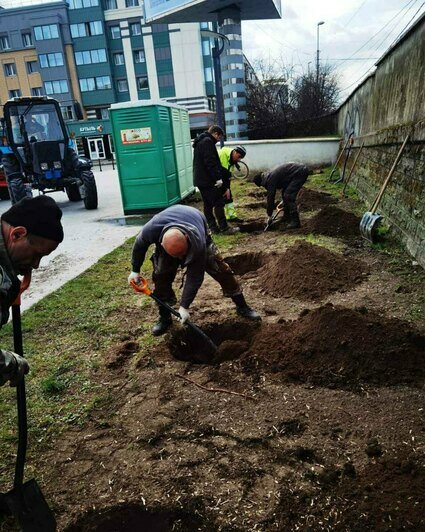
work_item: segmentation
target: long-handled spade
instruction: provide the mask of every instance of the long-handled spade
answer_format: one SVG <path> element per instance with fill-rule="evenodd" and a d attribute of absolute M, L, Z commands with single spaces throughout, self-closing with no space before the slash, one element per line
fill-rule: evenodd
<path fill-rule="evenodd" d="M 15 468 L 14 486 L 12 490 L 7 493 L 0 495 L 0 507 L 6 514 L 15 516 L 23 532 L 56 532 L 56 521 L 35 479 L 23 482 L 27 443 L 27 417 L 25 383 L 24 377 L 17 386 L 18 430 L 18 449 Z M 28 275 L 22 281 L 19 295 L 12 307 L 13 332 L 14 336 L 14 351 L 23 357 L 23 349 L 20 308 L 20 297 L 22 293 L 29 285 L 32 276 Z"/>
<path fill-rule="evenodd" d="M 377 212 L 378 207 L 386 189 L 409 139 L 409 135 L 407 135 L 400 149 L 388 175 L 387 176 L 372 206 L 371 210 L 364 213 L 360 223 L 360 232 L 363 237 L 373 243 L 376 238 L 377 230 L 383 217 L 379 214 Z"/>
<path fill-rule="evenodd" d="M 268 222 L 267 223 L 264 229 L 264 232 L 268 231 L 272 225 L 273 225 L 277 218 L 280 212 L 281 213 L 283 210 L 283 202 L 281 202 L 277 205 L 276 210 L 276 212 L 272 215 L 271 220 Z"/>
<path fill-rule="evenodd" d="M 131 285 L 133 289 L 137 292 L 141 292 L 150 297 L 154 300 L 161 306 L 167 309 L 170 313 L 179 318 L 180 318 L 179 312 L 153 294 L 153 293 L 149 287 L 147 280 L 142 276 L 140 283 L 136 283 L 135 281 L 131 281 Z M 217 347 L 211 339 L 198 327 L 193 323 L 188 320 L 184 323 L 193 330 L 199 337 L 203 339 L 205 347 L 203 352 L 206 357 L 213 357 L 217 350 Z"/>

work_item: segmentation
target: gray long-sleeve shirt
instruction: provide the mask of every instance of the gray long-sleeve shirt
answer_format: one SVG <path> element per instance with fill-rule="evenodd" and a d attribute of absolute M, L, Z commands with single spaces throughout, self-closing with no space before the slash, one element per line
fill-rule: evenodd
<path fill-rule="evenodd" d="M 267 212 L 268 216 L 272 216 L 275 206 L 275 197 L 278 189 L 285 190 L 292 181 L 300 176 L 304 176 L 309 174 L 309 169 L 303 164 L 291 162 L 288 162 L 277 167 L 266 175 L 263 180 L 263 185 L 267 191 Z"/>
<path fill-rule="evenodd" d="M 207 249 L 209 238 L 207 222 L 203 214 L 195 208 L 181 205 L 176 205 L 166 209 L 153 217 L 142 229 L 136 239 L 132 254 L 132 267 L 134 272 L 139 272 L 145 259 L 149 247 L 153 244 L 159 246 L 162 240 L 163 235 L 169 228 L 177 228 L 187 235 L 189 240 L 189 250 L 182 262 L 182 267 L 186 268 L 186 277 L 181 300 L 181 306 L 188 308 L 194 299 L 203 281 L 206 267 Z"/>

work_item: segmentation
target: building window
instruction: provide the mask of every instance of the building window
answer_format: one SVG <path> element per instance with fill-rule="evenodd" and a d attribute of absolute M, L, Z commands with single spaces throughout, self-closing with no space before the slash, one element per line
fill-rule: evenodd
<path fill-rule="evenodd" d="M 124 80 L 118 80 L 117 83 L 118 92 L 128 92 L 128 84 L 127 80 L 123 79 Z"/>
<path fill-rule="evenodd" d="M 172 74 L 161 74 L 163 75 L 158 75 L 158 86 L 161 88 L 174 86 L 174 79 Z"/>
<path fill-rule="evenodd" d="M 139 6 L 139 0 L 126 0 L 126 7 L 134 7 Z"/>
<path fill-rule="evenodd" d="M 134 53 L 134 59 L 135 63 L 144 63 L 145 61 L 145 54 L 144 50 L 135 50 Z"/>
<path fill-rule="evenodd" d="M 169 46 L 165 47 L 161 47 L 155 48 L 155 56 L 156 60 L 164 60 L 171 59 L 171 50 Z"/>
<path fill-rule="evenodd" d="M 210 82 L 213 81 L 212 72 L 212 68 L 210 67 L 208 67 L 204 69 L 205 79 L 206 82 Z"/>
<path fill-rule="evenodd" d="M 12 76 L 16 76 L 16 67 L 15 63 L 7 63 L 5 64 L 4 65 L 4 70 L 5 76 L 9 77 Z"/>
<path fill-rule="evenodd" d="M 36 41 L 37 40 L 47 40 L 57 38 L 59 37 L 58 28 L 56 24 L 51 24 L 53 25 L 48 25 L 38 26 L 34 27 L 34 32 Z"/>
<path fill-rule="evenodd" d="M 62 94 L 67 93 L 69 92 L 67 80 L 58 80 L 54 81 L 46 81 L 44 84 L 45 91 L 47 95 L 54 94 Z"/>
<path fill-rule="evenodd" d="M 10 49 L 10 47 L 9 40 L 7 36 L 0 36 L 0 50 L 6 50 Z"/>
<path fill-rule="evenodd" d="M 33 87 L 35 88 L 31 88 L 31 95 L 34 96 L 42 96 L 42 88 L 40 87 Z"/>
<path fill-rule="evenodd" d="M 64 120 L 73 120 L 74 118 L 73 111 L 73 107 L 70 105 L 66 106 L 61 106 L 61 110 Z"/>
<path fill-rule="evenodd" d="M 109 109 L 107 108 L 101 108 L 100 111 L 100 118 L 105 120 L 109 119 Z"/>
<path fill-rule="evenodd" d="M 211 55 L 211 50 L 210 41 L 206 39 L 203 39 L 202 42 L 202 50 L 203 56 L 207 56 Z"/>
<path fill-rule="evenodd" d="M 17 89 L 13 90 L 9 90 L 9 97 L 12 98 L 16 98 L 21 97 L 21 91 L 20 89 Z"/>
<path fill-rule="evenodd" d="M 90 36 L 99 35 L 103 34 L 103 29 L 101 21 L 95 21 L 87 23 L 70 24 L 71 37 L 76 38 Z"/>
<path fill-rule="evenodd" d="M 98 6 L 99 4 L 98 0 L 69 0 L 69 8 L 72 9 L 78 9 Z"/>
<path fill-rule="evenodd" d="M 81 78 L 79 81 L 81 91 L 84 92 L 99 90 L 111 89 L 111 82 L 109 76 L 101 76 L 94 78 Z"/>
<path fill-rule="evenodd" d="M 95 35 L 99 35 L 103 34 L 103 30 L 102 23 L 101 21 L 92 21 L 94 22 L 89 22 L 89 35 L 93 36 Z"/>
<path fill-rule="evenodd" d="M 137 23 L 132 23 L 129 25 L 131 34 L 133 36 L 141 35 L 141 25 L 138 21 Z"/>
<path fill-rule="evenodd" d="M 33 46 L 32 37 L 31 33 L 24 33 L 22 34 L 22 38 L 23 46 L 25 47 L 29 47 Z"/>
<path fill-rule="evenodd" d="M 38 65 L 37 61 L 27 61 L 26 64 L 28 74 L 30 74 L 38 72 Z"/>
<path fill-rule="evenodd" d="M 115 0 L 106 0 L 105 3 L 105 10 L 108 10 L 117 9 L 117 1 Z"/>
<path fill-rule="evenodd" d="M 120 27 L 117 25 L 113 25 L 115 26 L 110 26 L 110 31 L 112 40 L 113 39 L 119 39 L 121 38 Z"/>
<path fill-rule="evenodd" d="M 63 66 L 64 64 L 63 58 L 63 54 L 59 52 L 55 53 L 45 54 L 40 54 L 39 57 L 40 64 L 41 68 L 47 68 L 52 67 Z"/>
<path fill-rule="evenodd" d="M 124 58 L 124 54 L 122 53 L 114 53 L 113 56 L 114 60 L 114 64 L 117 65 L 124 65 L 125 63 Z"/>
<path fill-rule="evenodd" d="M 146 76 L 142 76 L 137 78 L 137 86 L 138 90 L 142 90 L 149 89 L 148 77 Z"/>
<path fill-rule="evenodd" d="M 95 50 L 90 50 L 78 52 L 75 52 L 75 56 L 76 64 L 78 65 L 107 62 L 106 49 L 93 49 Z"/>

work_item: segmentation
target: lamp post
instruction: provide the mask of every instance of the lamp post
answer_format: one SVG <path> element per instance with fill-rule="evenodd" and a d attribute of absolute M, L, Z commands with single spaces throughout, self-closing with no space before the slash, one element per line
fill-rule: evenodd
<path fill-rule="evenodd" d="M 318 85 L 319 77 L 319 33 L 319 26 L 323 25 L 325 22 L 323 21 L 321 21 L 317 23 L 317 46 L 316 65 L 316 82 Z"/>

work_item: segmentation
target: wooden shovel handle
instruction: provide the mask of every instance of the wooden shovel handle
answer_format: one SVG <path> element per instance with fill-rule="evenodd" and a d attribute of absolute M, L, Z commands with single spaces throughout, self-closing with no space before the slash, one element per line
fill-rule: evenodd
<path fill-rule="evenodd" d="M 384 193 L 391 178 L 399 161 L 407 143 L 410 135 L 407 135 L 399 151 L 390 171 L 381 188 L 380 192 L 375 200 L 371 209 L 371 213 L 374 214 L 376 211 Z"/>

